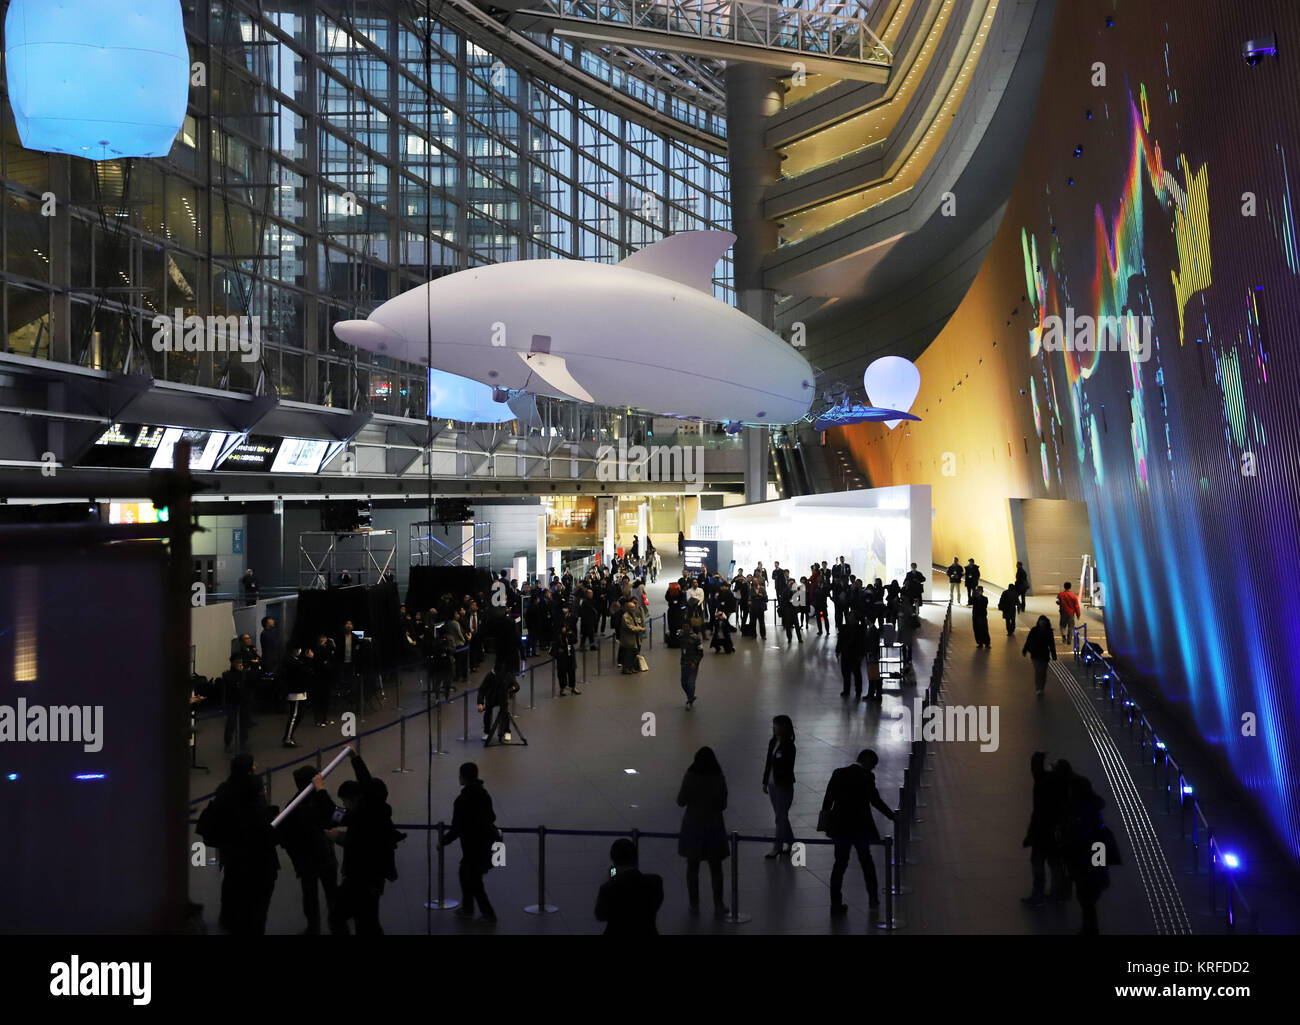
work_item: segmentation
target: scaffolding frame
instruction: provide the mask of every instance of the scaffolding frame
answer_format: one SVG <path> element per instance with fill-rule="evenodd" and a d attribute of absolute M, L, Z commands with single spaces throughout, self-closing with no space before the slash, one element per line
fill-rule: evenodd
<path fill-rule="evenodd" d="M 305 532 L 299 536 L 299 589 L 304 590 L 324 589 L 338 585 L 343 572 L 349 573 L 349 585 L 368 585 L 381 582 L 386 572 L 393 571 L 397 552 L 396 531 L 382 531 L 330 532 Z"/>
<path fill-rule="evenodd" d="M 490 565 L 491 555 L 491 523 L 468 521 L 445 522 L 424 520 L 411 523 L 409 527 L 410 566 L 459 566 L 467 564 L 465 560 L 469 556 L 469 565 Z M 451 544 L 434 534 L 435 527 L 444 527 L 444 536 L 450 538 L 452 529 L 456 529 L 456 540 Z M 462 528 L 468 525 L 474 527 L 472 540 L 462 540 Z"/>

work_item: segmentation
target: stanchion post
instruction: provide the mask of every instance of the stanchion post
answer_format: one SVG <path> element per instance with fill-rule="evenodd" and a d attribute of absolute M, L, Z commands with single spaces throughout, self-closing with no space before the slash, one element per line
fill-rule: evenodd
<path fill-rule="evenodd" d="M 436 733 L 435 754 L 442 754 L 446 753 L 442 747 L 442 713 L 443 703 L 440 699 L 436 706 Z"/>
<path fill-rule="evenodd" d="M 546 914 L 558 912 L 559 907 L 545 902 L 545 845 L 546 829 L 544 825 L 538 825 L 538 899 L 536 904 L 524 907 L 525 913 L 536 914 Z"/>
<path fill-rule="evenodd" d="M 884 868 L 885 872 L 884 889 L 884 902 L 885 912 L 883 920 L 877 923 L 878 927 L 887 930 L 893 930 L 898 928 L 900 923 L 895 920 L 893 877 L 893 837 L 885 837 L 883 841 L 884 847 Z"/>
<path fill-rule="evenodd" d="M 469 741 L 469 713 L 468 709 L 469 705 L 469 691 L 468 688 L 463 696 L 463 741 Z"/>
<path fill-rule="evenodd" d="M 459 907 L 459 901 L 445 899 L 445 850 L 442 843 L 446 824 L 440 822 L 435 825 L 437 840 L 437 870 L 436 874 L 437 890 L 437 898 L 426 901 L 425 908 L 431 910 L 450 910 Z"/>
<path fill-rule="evenodd" d="M 535 669 L 529 666 L 529 687 L 530 693 L 528 709 L 531 710 L 535 708 Z"/>
<path fill-rule="evenodd" d="M 406 741 L 406 721 L 405 717 L 399 717 L 399 767 L 393 770 L 396 773 L 403 773 L 411 771 L 405 767 Z"/>
<path fill-rule="evenodd" d="M 731 907 L 724 920 L 731 924 L 744 924 L 751 921 L 751 916 L 741 914 L 739 908 L 738 867 L 739 855 L 739 832 L 733 831 L 730 838 L 731 872 Z"/>

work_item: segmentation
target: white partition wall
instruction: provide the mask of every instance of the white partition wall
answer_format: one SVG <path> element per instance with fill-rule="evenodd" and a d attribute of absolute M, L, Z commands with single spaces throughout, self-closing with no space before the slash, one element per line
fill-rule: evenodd
<path fill-rule="evenodd" d="M 902 580 L 913 561 L 926 576 L 928 598 L 931 563 L 931 498 L 928 484 L 815 495 L 701 511 L 693 535 L 731 541 L 736 568 L 750 573 L 760 559 L 769 573 L 776 562 L 800 576 L 806 575 L 815 561 L 833 563 L 842 554 L 850 564 L 855 575 L 863 579 Z"/>

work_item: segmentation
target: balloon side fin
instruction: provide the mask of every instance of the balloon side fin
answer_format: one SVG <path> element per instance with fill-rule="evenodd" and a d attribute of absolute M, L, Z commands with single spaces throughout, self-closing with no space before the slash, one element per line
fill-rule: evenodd
<path fill-rule="evenodd" d="M 736 236 L 730 232 L 711 230 L 677 232 L 632 254 L 620 262 L 619 266 L 640 271 L 673 281 L 712 294 L 713 290 L 713 272 L 718 262 L 736 241 Z"/>

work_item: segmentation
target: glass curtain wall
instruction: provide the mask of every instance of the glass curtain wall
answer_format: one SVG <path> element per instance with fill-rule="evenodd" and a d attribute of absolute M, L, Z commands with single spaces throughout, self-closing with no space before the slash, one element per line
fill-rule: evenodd
<path fill-rule="evenodd" d="M 330 330 L 338 320 L 364 316 L 388 298 L 435 277 L 487 262 L 560 257 L 613 262 L 673 231 L 730 226 L 726 160 L 576 98 L 560 86 L 523 73 L 486 45 L 422 15 L 424 5 L 387 0 L 332 2 L 182 0 L 194 68 L 188 114 L 167 159 L 94 162 L 22 149 L 7 101 L 0 126 L 3 335 L 6 352 L 112 370 L 149 368 L 156 378 L 241 391 L 265 391 L 291 400 L 420 417 L 425 406 L 422 372 L 342 345 Z M 184 315 L 258 315 L 264 353 L 259 364 L 220 354 L 154 352 L 152 319 L 179 310 Z M 654 97 L 652 104 L 687 123 L 716 125 L 716 119 Z M 715 294 L 734 301 L 729 258 L 718 265 Z"/>

